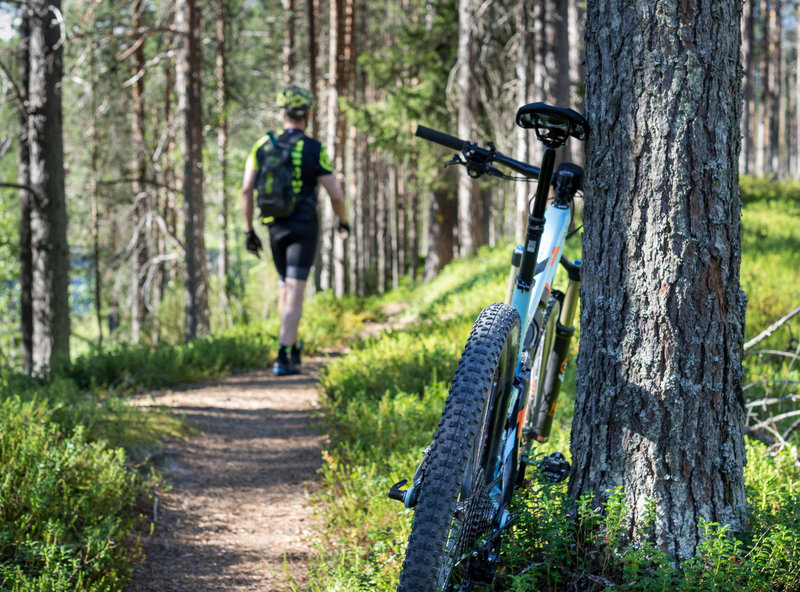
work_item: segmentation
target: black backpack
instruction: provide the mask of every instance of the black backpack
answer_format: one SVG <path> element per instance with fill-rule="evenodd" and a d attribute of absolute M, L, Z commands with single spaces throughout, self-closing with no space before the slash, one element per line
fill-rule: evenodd
<path fill-rule="evenodd" d="M 279 142 L 273 132 L 268 132 L 269 139 L 271 144 L 265 151 L 256 176 L 255 187 L 257 194 L 256 204 L 260 207 L 262 218 L 284 218 L 290 216 L 294 211 L 298 201 L 298 196 L 293 189 L 293 180 L 294 166 L 292 158 L 292 152 L 297 142 L 303 138 L 303 134 L 292 134 L 288 141 Z"/>

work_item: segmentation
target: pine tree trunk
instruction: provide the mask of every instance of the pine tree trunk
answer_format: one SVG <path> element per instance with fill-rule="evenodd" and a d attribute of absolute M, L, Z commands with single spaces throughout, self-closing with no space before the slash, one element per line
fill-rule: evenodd
<path fill-rule="evenodd" d="M 317 16 L 319 8 L 318 4 L 318 0 L 307 0 L 306 6 L 308 23 L 309 76 L 310 86 L 310 90 L 319 103 L 317 72 L 318 46 L 317 41 Z M 312 137 L 319 138 L 319 131 L 316 117 L 312 117 L 311 124 L 311 133 Z"/>
<path fill-rule="evenodd" d="M 96 65 L 98 46 L 98 42 L 93 42 L 91 50 L 91 94 L 92 98 L 91 119 L 91 170 L 90 174 L 91 186 L 91 228 L 94 275 L 94 301 L 97 330 L 97 339 L 96 346 L 98 351 L 102 351 L 103 345 L 102 301 L 103 289 L 101 267 L 100 238 L 100 195 L 99 188 L 100 174 L 99 170 L 100 150 L 100 142 L 98 126 L 98 82 L 96 70 Z"/>
<path fill-rule="evenodd" d="M 762 26 L 761 47 L 760 82 L 759 95 L 760 103 L 758 107 L 758 120 L 756 128 L 757 138 L 757 147 L 755 173 L 759 175 L 766 174 L 768 165 L 769 127 L 768 121 L 769 115 L 770 79 L 770 46 L 769 42 L 770 36 L 769 5 L 768 0 L 762 0 L 760 7 L 760 21 Z"/>
<path fill-rule="evenodd" d="M 217 83 L 216 90 L 217 108 L 219 115 L 219 119 L 217 131 L 217 156 L 220 167 L 220 191 L 219 195 L 220 211 L 218 220 L 220 228 L 218 279 L 219 277 L 221 307 L 226 316 L 226 322 L 232 322 L 230 315 L 230 302 L 232 295 L 232 287 L 230 279 L 229 226 L 229 221 L 228 160 L 228 103 L 227 96 L 228 78 L 226 32 L 226 26 L 228 9 L 227 0 L 217 0 L 216 9 L 216 73 Z"/>
<path fill-rule="evenodd" d="M 70 260 L 67 239 L 67 221 L 63 159 L 62 116 L 63 37 L 59 21 L 52 16 L 61 9 L 60 0 L 30 0 L 31 17 L 28 88 L 30 183 L 34 196 L 31 206 L 31 236 L 33 337 L 32 362 L 34 371 L 42 370 L 57 361 L 69 361 L 70 316 L 68 294 Z"/>
<path fill-rule="evenodd" d="M 476 88 L 476 71 L 475 0 L 458 0 L 459 22 L 458 59 L 458 136 L 465 140 L 474 141 L 476 134 L 477 93 Z M 459 248 L 461 256 L 469 256 L 475 253 L 477 247 L 485 243 L 485 239 L 482 235 L 482 209 L 477 181 L 469 176 L 466 170 L 462 166 L 458 179 L 458 208 Z"/>
<path fill-rule="evenodd" d="M 284 30 L 283 47 L 283 62 L 284 78 L 286 85 L 291 85 L 295 83 L 295 0 L 282 0 L 283 11 L 286 17 L 286 25 Z"/>
<path fill-rule="evenodd" d="M 753 6 L 755 0 L 744 0 L 743 5 L 743 11 L 741 24 L 743 75 L 742 85 L 743 97 L 743 106 L 740 130 L 742 141 L 742 148 L 740 154 L 739 169 L 742 174 L 751 174 L 752 170 L 753 136 L 754 136 L 753 121 L 755 111 L 754 98 L 754 83 L 753 79 L 755 67 L 754 56 L 754 29 Z"/>
<path fill-rule="evenodd" d="M 145 108 L 144 104 L 145 72 L 144 39 L 140 37 L 133 55 L 133 71 L 131 124 L 134 156 L 136 169 L 132 185 L 133 194 L 132 215 L 133 236 L 131 242 L 131 342 L 139 343 L 146 314 L 145 276 L 148 257 L 148 235 L 145 231 L 146 218 L 148 214 L 148 199 L 145 181 L 147 173 L 148 156 L 145 141 Z M 142 26 L 141 16 L 144 9 L 144 0 L 133 0 L 133 27 L 138 33 Z"/>
<path fill-rule="evenodd" d="M 587 113 L 592 126 L 587 173 L 578 388 L 572 432 L 573 469 L 568 495 L 577 497 L 589 491 L 602 493 L 622 485 L 630 511 L 627 525 L 633 539 L 650 534 L 636 531 L 635 524 L 645 518 L 647 499 L 655 499 L 658 515 L 652 537 L 661 549 L 679 558 L 693 556 L 701 536 L 697 526 L 702 519 L 731 525 L 734 531 L 743 531 L 747 523 L 743 471 L 745 459 L 741 361 L 746 301 L 739 280 L 741 233 L 738 179 L 739 119 L 741 109 L 738 1 L 726 0 L 703 4 L 667 0 L 651 5 L 632 0 L 590 0 L 587 5 Z"/>
<path fill-rule="evenodd" d="M 769 134 L 767 168 L 770 174 L 774 176 L 783 176 L 780 167 L 781 129 L 780 125 L 781 115 L 781 99 L 783 54 L 782 43 L 782 22 L 780 17 L 781 9 L 781 0 L 772 0 L 769 13 L 770 33 L 769 50 L 770 48 L 769 95 L 768 115 L 769 121 Z"/>
<path fill-rule="evenodd" d="M 184 32 L 184 40 L 179 61 L 177 84 L 180 110 L 183 116 L 184 132 L 184 228 L 185 251 L 184 286 L 184 303 L 185 315 L 184 334 L 187 342 L 198 336 L 209 334 L 208 281 L 206 266 L 206 252 L 204 238 L 203 157 L 201 71 L 202 59 L 200 40 L 200 12 L 195 0 L 179 0 L 178 29 Z"/>
<path fill-rule="evenodd" d="M 33 273 L 31 228 L 31 214 L 34 196 L 27 188 L 19 191 L 20 211 L 20 279 L 21 299 L 20 304 L 21 338 L 21 351 L 22 367 L 27 374 L 33 370 L 33 319 L 32 296 Z M 23 3 L 19 33 L 20 90 L 23 103 L 20 107 L 20 118 L 18 184 L 30 187 L 30 170 L 29 115 L 26 111 L 30 71 L 30 42 L 31 6 Z"/>
<path fill-rule="evenodd" d="M 517 90 L 517 104 L 522 105 L 535 101 L 532 97 L 533 62 L 531 58 L 534 48 L 533 25 L 532 18 L 534 11 L 533 4 L 534 0 L 521 0 L 517 7 L 517 53 L 516 68 Z M 522 244 L 528 217 L 528 204 L 531 191 L 529 184 L 520 182 L 515 184 L 516 203 L 515 208 L 516 212 L 514 230 L 514 237 L 517 244 Z M 531 148 L 531 131 L 518 126 L 515 130 L 516 138 L 515 159 L 529 163 L 533 155 Z"/>

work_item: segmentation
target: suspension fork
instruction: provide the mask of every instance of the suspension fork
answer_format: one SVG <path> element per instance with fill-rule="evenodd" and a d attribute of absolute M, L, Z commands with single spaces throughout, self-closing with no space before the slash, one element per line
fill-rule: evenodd
<path fill-rule="evenodd" d="M 536 441 L 545 442 L 549 438 L 556 407 L 568 361 L 570 344 L 575 331 L 574 320 L 578 304 L 581 275 L 581 261 L 570 262 L 566 257 L 562 256 L 560 263 L 568 272 L 568 286 L 562 302 L 561 312 L 556 327 L 556 333 L 553 348 L 547 366 L 547 372 L 544 379 L 542 394 L 542 410 L 547 412 L 537 414 L 534 430 Z"/>

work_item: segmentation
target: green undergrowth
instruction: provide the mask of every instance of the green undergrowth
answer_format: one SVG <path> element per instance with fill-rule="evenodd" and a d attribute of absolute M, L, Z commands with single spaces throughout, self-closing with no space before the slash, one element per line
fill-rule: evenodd
<path fill-rule="evenodd" d="M 143 391 L 205 380 L 240 370 L 265 366 L 274 351 L 274 341 L 257 329 L 249 328 L 175 347 L 119 347 L 78 357 L 69 368 L 56 369 L 36 379 L 5 371 L 0 376 L 0 591 L 120 591 L 140 556 L 139 539 L 149 531 L 146 517 L 152 504 L 150 497 L 163 486 L 147 461 L 159 453 L 165 436 L 183 437 L 190 431 L 181 418 L 161 408 L 130 405 L 130 399 Z"/>
<path fill-rule="evenodd" d="M 452 374 L 472 323 L 484 305 L 505 298 L 509 246 L 483 251 L 469 261 L 453 261 L 431 285 L 407 287 L 368 304 L 379 318 L 384 310 L 400 310 L 388 321 L 398 321 L 395 329 L 355 344 L 350 354 L 329 364 L 322 379 L 325 426 L 329 438 L 324 456 L 321 541 L 307 588 L 312 591 L 357 590 L 386 591 L 395 590 L 413 513 L 385 496 L 390 486 L 402 479 L 410 479 L 435 431 Z M 604 508 L 595 508 L 588 499 L 568 500 L 564 486 L 544 483 L 533 469 L 530 486 L 517 502 L 518 521 L 503 546 L 503 560 L 494 590 L 535 591 L 587 590 L 769 590 L 800 591 L 800 492 L 796 454 L 788 449 L 776 455 L 759 442 L 749 440 L 746 474 L 750 512 L 749 531 L 734 534 L 720 524 L 700 524 L 705 539 L 695 558 L 678 565 L 651 544 L 634 545 L 624 539 L 622 526 L 627 507 L 623 492 L 613 492 Z M 749 299 L 747 331 L 750 338 L 800 302 L 796 264 L 787 260 L 800 252 L 796 243 L 800 219 L 799 200 L 747 195 L 744 201 L 744 255 L 741 278 Z M 574 400 L 574 366 L 570 364 L 550 441 L 536 450 L 539 456 L 558 450 L 569 456 L 569 430 Z M 577 246 L 570 245 L 567 256 L 577 257 Z M 768 343 L 785 346 L 776 335 Z M 577 352 L 577 340 L 573 341 L 572 358 Z"/>

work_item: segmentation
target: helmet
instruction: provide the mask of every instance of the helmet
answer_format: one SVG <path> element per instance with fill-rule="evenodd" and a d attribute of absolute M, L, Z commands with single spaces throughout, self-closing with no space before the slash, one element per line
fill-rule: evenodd
<path fill-rule="evenodd" d="M 286 111 L 287 115 L 294 118 L 301 118 L 312 109 L 315 104 L 313 94 L 307 89 L 297 86 L 290 86 L 285 88 L 278 94 L 277 99 L 278 105 Z"/>

